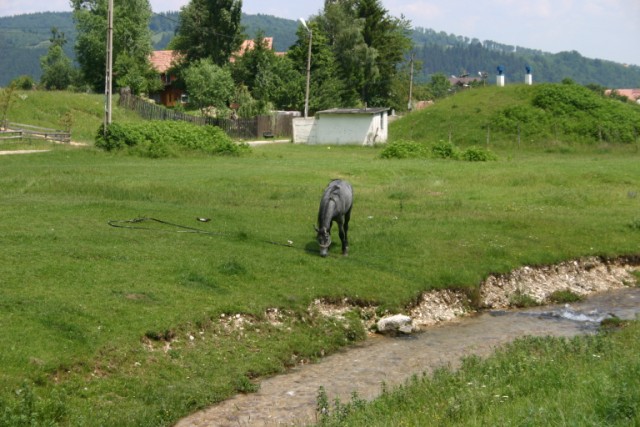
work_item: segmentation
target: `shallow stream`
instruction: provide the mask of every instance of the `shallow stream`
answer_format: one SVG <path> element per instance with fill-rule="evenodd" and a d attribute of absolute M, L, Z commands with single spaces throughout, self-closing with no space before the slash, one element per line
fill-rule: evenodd
<path fill-rule="evenodd" d="M 332 403 L 337 396 L 342 402 L 348 402 L 355 391 L 360 398 L 372 399 L 380 394 L 383 382 L 389 387 L 400 384 L 413 375 L 432 371 L 438 367 L 449 364 L 456 367 L 462 357 L 470 355 L 488 355 L 496 347 L 525 335 L 569 337 L 584 333 L 596 333 L 600 321 L 613 315 L 623 319 L 634 319 L 640 312 L 640 288 L 626 288 L 591 296 L 583 302 L 568 305 L 550 306 L 521 310 L 489 311 L 440 326 L 432 327 L 421 333 L 400 338 L 373 337 L 361 344 L 324 359 L 318 363 L 298 367 L 285 374 L 263 380 L 257 393 L 238 396 L 191 415 L 177 423 L 178 427 L 211 426 L 261 426 L 304 425 L 315 421 L 316 396 L 322 385 Z"/>

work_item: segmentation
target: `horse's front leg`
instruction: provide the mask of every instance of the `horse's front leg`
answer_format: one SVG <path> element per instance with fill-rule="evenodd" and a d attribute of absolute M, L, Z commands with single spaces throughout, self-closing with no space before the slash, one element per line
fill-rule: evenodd
<path fill-rule="evenodd" d="M 342 255 L 347 257 L 348 253 L 348 239 L 347 235 L 348 227 L 348 222 L 344 222 L 342 221 L 338 223 L 339 227 L 339 236 L 341 240 L 342 246 Z"/>

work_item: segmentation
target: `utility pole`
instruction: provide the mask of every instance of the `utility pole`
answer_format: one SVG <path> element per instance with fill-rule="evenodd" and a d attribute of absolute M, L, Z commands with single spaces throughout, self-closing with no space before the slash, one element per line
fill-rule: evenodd
<path fill-rule="evenodd" d="M 412 51 L 410 62 L 410 83 L 409 88 L 408 107 L 408 111 L 411 112 L 413 107 L 412 100 L 413 74 L 414 76 L 414 54 Z"/>
<path fill-rule="evenodd" d="M 106 136 L 107 127 L 112 121 L 112 90 L 113 86 L 112 82 L 113 72 L 112 66 L 113 60 L 113 0 L 108 0 L 108 15 L 106 59 L 105 93 L 105 107 L 104 130 Z"/>
<path fill-rule="evenodd" d="M 308 55 L 307 62 L 307 66 L 306 73 L 307 71 L 306 82 L 305 103 L 304 110 L 304 118 L 308 118 L 309 103 L 310 81 L 311 62 L 312 44 L 312 31 L 307 25 L 303 18 L 299 18 L 300 22 L 307 31 L 309 35 Z"/>

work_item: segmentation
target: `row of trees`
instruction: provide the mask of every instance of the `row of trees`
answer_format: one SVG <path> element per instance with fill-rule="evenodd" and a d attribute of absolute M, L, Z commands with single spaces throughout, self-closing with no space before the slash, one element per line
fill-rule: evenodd
<path fill-rule="evenodd" d="M 297 40 L 284 56 L 276 54 L 268 48 L 261 32 L 256 36 L 254 48 L 238 56 L 230 64 L 229 59 L 239 48 L 244 38 L 240 24 L 241 1 L 227 0 L 210 1 L 193 0 L 180 12 L 177 36 L 169 45 L 184 54 L 184 62 L 178 66 L 178 74 L 182 76 L 192 101 L 198 106 L 213 105 L 219 108 L 231 103 L 240 105 L 240 115 L 254 114 L 271 108 L 301 110 L 303 105 L 309 36 L 312 31 L 311 64 L 310 110 L 314 111 L 339 106 L 387 106 L 399 103 L 394 98 L 394 83 L 399 76 L 400 67 L 411 44 L 409 36 L 410 24 L 403 18 L 392 18 L 379 0 L 326 0 L 323 12 L 309 20 L 308 29 L 300 26 L 297 33 Z"/>
<path fill-rule="evenodd" d="M 230 60 L 240 47 L 245 37 L 241 24 L 242 0 L 192 0 L 180 10 L 176 35 L 167 47 L 180 52 L 181 61 L 174 70 L 196 107 L 214 106 L 219 110 L 234 104 L 240 105 L 240 115 L 252 115 L 268 109 L 302 110 L 304 101 L 309 32 L 299 25 L 296 43 L 283 55 L 278 55 L 268 47 L 262 33 L 256 35 L 254 48 Z M 309 20 L 308 27 L 312 32 L 311 65 L 310 112 L 333 107 L 382 106 L 399 107 L 407 103 L 408 74 L 404 66 L 406 54 L 411 46 L 409 20 L 390 16 L 379 0 L 326 0 L 323 11 Z M 96 92 L 104 91 L 105 77 L 107 0 L 71 0 L 77 32 L 75 51 L 80 70 L 76 72 L 62 48 L 66 42 L 64 35 L 53 28 L 49 51 L 41 60 L 43 73 L 42 85 L 50 89 L 64 89 L 79 79 Z M 149 24 L 152 15 L 149 0 L 114 0 L 113 59 L 114 80 L 117 87 L 128 87 L 135 93 L 149 93 L 159 89 L 161 83 L 149 60 L 152 48 Z"/>

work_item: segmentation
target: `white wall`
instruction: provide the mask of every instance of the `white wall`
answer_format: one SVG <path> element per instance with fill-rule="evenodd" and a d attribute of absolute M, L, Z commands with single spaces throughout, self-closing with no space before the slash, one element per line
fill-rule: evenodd
<path fill-rule="evenodd" d="M 386 143 L 388 134 L 388 116 L 386 112 L 373 114 L 355 114 L 325 113 L 317 115 L 317 119 L 293 119 L 293 143 L 347 145 L 372 145 L 376 143 Z"/>
<path fill-rule="evenodd" d="M 292 137 L 293 143 L 308 144 L 310 140 L 314 140 L 318 137 L 316 135 L 317 133 L 315 123 L 315 119 L 312 117 L 308 118 L 294 118 L 292 122 L 293 129 L 293 133 Z"/>

